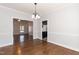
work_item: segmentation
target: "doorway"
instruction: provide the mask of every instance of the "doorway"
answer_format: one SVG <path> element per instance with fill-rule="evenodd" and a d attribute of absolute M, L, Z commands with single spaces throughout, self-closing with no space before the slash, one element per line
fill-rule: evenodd
<path fill-rule="evenodd" d="M 31 21 L 23 20 L 15 19 L 14 17 L 13 22 L 13 31 L 14 41 L 13 39 L 14 43 L 26 42 L 28 40 L 33 40 L 33 22 Z"/>
<path fill-rule="evenodd" d="M 43 21 L 42 22 L 42 39 L 43 41 L 47 41 L 47 20 Z"/>

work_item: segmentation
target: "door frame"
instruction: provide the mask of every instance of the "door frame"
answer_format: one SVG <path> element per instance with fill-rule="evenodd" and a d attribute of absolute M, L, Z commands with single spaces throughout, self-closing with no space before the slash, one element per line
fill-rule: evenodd
<path fill-rule="evenodd" d="M 16 40 L 15 40 L 14 36 L 19 35 L 20 35 L 20 30 L 20 25 L 21 21 L 26 21 L 27 23 L 27 27 L 29 22 L 32 23 L 32 32 L 33 32 L 33 21 L 25 20 L 20 20 L 19 26 L 19 28 L 18 32 L 19 34 L 18 34 L 14 33 L 16 32 L 14 28 L 15 28 L 14 25 L 15 27 L 14 22 L 17 21 L 19 22 L 18 20 L 20 19 L 18 18 L 13 18 L 13 42 L 18 41 Z M 32 33 L 32 37 L 33 37 L 33 33 Z M 19 39 L 18 39 L 19 41 L 21 40 Z M 27 31 L 28 31 L 28 30 L 27 29 Z M 18 38 L 18 37 L 17 36 L 17 38 Z"/>
<path fill-rule="evenodd" d="M 42 40 L 47 41 L 48 38 L 48 20 L 43 20 L 42 23 Z M 47 29 L 46 27 L 46 37 L 47 35 L 46 40 L 44 40 L 43 35 L 43 22 L 46 21 L 47 22 L 46 25 Z"/>

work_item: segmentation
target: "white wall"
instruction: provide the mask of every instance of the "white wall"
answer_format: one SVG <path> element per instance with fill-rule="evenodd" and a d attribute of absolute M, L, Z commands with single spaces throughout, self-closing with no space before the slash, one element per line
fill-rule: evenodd
<path fill-rule="evenodd" d="M 30 16 L 29 18 L 29 14 L 25 13 L 12 9 L 2 6 L 0 6 L 0 47 L 5 46 L 11 44 L 13 44 L 13 18 L 19 18 L 23 20 L 30 20 L 31 22 Z"/>
<path fill-rule="evenodd" d="M 33 38 L 36 39 L 41 39 L 41 21 L 40 20 L 42 19 L 37 19 L 36 21 L 34 18 L 34 21 L 33 26 L 34 24 L 33 29 Z"/>
<path fill-rule="evenodd" d="M 47 17 L 48 17 L 48 41 L 62 46 L 69 48 L 74 50 L 79 51 L 79 5 L 75 4 L 62 4 L 57 10 L 53 11 L 50 12 L 52 13 L 49 13 Z"/>
<path fill-rule="evenodd" d="M 46 15 L 42 15 L 42 16 L 41 17 L 41 18 L 37 20 L 37 38 L 42 40 L 42 29 L 43 31 L 42 26 L 42 21 L 44 21 L 48 19 L 44 17 L 42 17 L 43 16 L 44 16 Z"/>
<path fill-rule="evenodd" d="M 37 26 L 38 22 L 36 19 L 34 23 L 33 26 L 34 24 L 33 28 L 34 32 L 33 30 L 33 38 L 36 39 L 38 38 L 38 24 Z"/>

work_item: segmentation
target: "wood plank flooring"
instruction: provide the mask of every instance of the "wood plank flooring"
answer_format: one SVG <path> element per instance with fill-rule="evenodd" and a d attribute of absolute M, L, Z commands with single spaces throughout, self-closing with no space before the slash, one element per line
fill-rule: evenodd
<path fill-rule="evenodd" d="M 27 40 L 21 43 L 19 42 L 15 43 L 12 45 L 0 48 L 0 55 L 79 55 L 79 52 L 74 51 L 60 46 L 56 45 L 55 44 L 44 41 L 37 39 L 33 39 L 35 40 L 31 39 L 29 40 L 28 38 Z"/>

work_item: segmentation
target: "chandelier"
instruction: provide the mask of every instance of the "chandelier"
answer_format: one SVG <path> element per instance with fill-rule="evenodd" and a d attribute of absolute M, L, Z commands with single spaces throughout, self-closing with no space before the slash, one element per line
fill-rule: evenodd
<path fill-rule="evenodd" d="M 40 19 L 39 13 L 38 15 L 36 8 L 37 4 L 38 3 L 34 3 L 35 7 L 34 14 L 33 12 L 32 18 L 35 19 Z"/>

